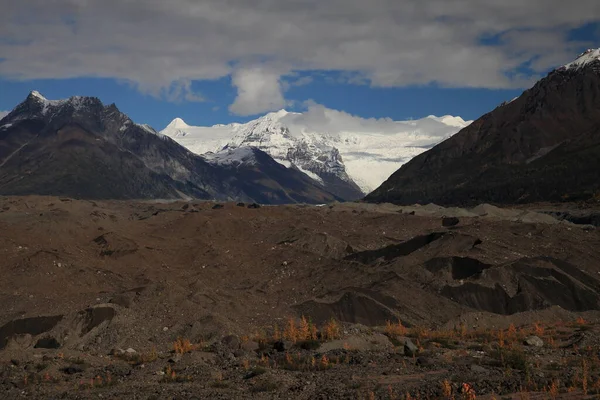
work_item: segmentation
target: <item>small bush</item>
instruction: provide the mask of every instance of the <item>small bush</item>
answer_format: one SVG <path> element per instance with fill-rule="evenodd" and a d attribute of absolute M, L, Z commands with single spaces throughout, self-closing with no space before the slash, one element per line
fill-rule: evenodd
<path fill-rule="evenodd" d="M 528 362 L 526 354 L 521 350 L 511 350 L 504 348 L 500 348 L 500 349 L 492 353 L 492 357 L 500 361 L 501 365 L 505 368 L 509 368 L 524 371 L 528 371 Z"/>

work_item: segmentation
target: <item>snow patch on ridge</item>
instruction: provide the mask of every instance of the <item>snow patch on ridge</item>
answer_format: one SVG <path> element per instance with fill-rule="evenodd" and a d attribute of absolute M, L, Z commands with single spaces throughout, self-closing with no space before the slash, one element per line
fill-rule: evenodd
<path fill-rule="evenodd" d="M 226 149 L 216 153 L 207 153 L 202 155 L 205 159 L 207 161 L 214 164 L 223 165 L 233 165 L 233 166 L 242 164 L 249 165 L 254 165 L 257 163 L 254 152 L 254 149 L 249 147 L 240 147 L 242 148 Z"/>
<path fill-rule="evenodd" d="M 583 53 L 574 61 L 563 66 L 559 69 L 567 69 L 565 70 L 573 69 L 578 70 L 595 61 L 600 61 L 600 49 L 588 49 Z"/>

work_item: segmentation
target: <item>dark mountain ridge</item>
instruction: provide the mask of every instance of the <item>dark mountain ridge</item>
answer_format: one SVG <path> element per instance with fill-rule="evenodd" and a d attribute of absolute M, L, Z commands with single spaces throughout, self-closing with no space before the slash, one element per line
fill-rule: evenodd
<path fill-rule="evenodd" d="M 542 201 L 585 200 L 600 195 L 600 181 L 597 174 L 600 169 L 600 60 L 589 56 L 599 50 L 589 50 L 574 62 L 553 71 L 516 99 L 486 114 L 455 135 L 405 164 L 377 189 L 364 199 L 370 202 L 390 202 L 399 204 L 420 203 L 434 203 L 442 205 L 472 205 L 483 202 L 504 203 L 526 203 Z"/>
<path fill-rule="evenodd" d="M 212 163 L 192 153 L 169 138 L 144 125 L 136 124 L 112 104 L 105 107 L 99 99 L 90 97 L 75 97 L 65 100 L 47 100 L 37 92 L 32 92 L 26 99 L 0 121 L 0 195 L 56 195 L 84 199 L 168 199 L 187 198 L 250 201 L 275 204 L 303 202 L 320 203 L 339 199 L 314 183 L 311 179 L 298 171 L 288 170 L 268 157 L 255 157 L 252 163 L 238 165 L 234 168 Z M 254 181 L 262 183 L 256 186 L 249 185 Z M 258 155 L 261 150 L 254 149 Z"/>

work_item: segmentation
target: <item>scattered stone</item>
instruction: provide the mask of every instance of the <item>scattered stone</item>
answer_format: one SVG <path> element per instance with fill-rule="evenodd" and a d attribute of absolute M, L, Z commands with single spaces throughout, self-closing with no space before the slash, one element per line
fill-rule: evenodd
<path fill-rule="evenodd" d="M 524 344 L 528 346 L 539 347 L 543 347 L 544 345 L 544 343 L 542 339 L 537 336 L 530 336 L 524 339 Z"/>
<path fill-rule="evenodd" d="M 164 326 L 162 330 L 164 331 L 162 332 L 166 332 L 170 329 L 169 328 L 165 326 L 165 328 Z"/>
<path fill-rule="evenodd" d="M 456 217 L 443 217 L 442 220 L 442 225 L 445 227 L 449 227 L 456 226 L 460 222 L 458 218 Z"/>
<path fill-rule="evenodd" d="M 418 352 L 418 348 L 410 339 L 406 339 L 406 340 L 404 344 L 404 354 L 407 356 L 411 357 L 415 356 Z"/>
<path fill-rule="evenodd" d="M 216 204 L 211 208 L 214 209 L 222 209 L 225 207 L 221 204 Z"/>
<path fill-rule="evenodd" d="M 132 355 L 137 353 L 137 351 L 132 348 L 129 348 L 125 350 L 125 353 Z"/>

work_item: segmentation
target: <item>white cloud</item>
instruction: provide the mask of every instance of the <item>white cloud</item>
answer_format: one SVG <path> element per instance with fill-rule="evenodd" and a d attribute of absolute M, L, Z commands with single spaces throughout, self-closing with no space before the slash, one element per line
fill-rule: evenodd
<path fill-rule="evenodd" d="M 4 111 L 0 110 L 0 119 L 4 118 L 7 114 L 8 116 L 9 111 Z"/>
<path fill-rule="evenodd" d="M 231 74 L 240 92 L 232 109 L 244 113 L 282 104 L 282 99 L 275 93 L 285 89 L 277 73 L 302 72 L 304 76 L 314 71 L 338 71 L 353 83 L 386 86 L 420 85 L 433 83 L 446 87 L 514 88 L 527 86 L 547 69 L 573 59 L 582 46 L 595 47 L 599 43 L 574 43 L 567 40 L 569 30 L 598 20 L 598 0 L 579 0 L 575 4 L 561 0 L 506 0 L 502 1 L 444 0 L 371 0 L 307 0 L 303 1 L 259 0 L 86 0 L 29 0 L 5 2 L 0 15 L 0 77 L 18 80 L 44 78 L 109 77 L 132 82 L 142 91 L 174 100 L 201 100 L 201 96 L 191 91 L 191 81 L 223 78 Z M 530 63 L 531 75 L 525 76 L 515 73 L 523 63 Z M 257 97 L 257 93 L 276 94 L 271 103 Z M 258 84 L 250 84 L 247 76 L 257 70 Z M 481 38 L 497 38 L 487 45 Z M 249 66 L 235 72 L 234 65 Z M 249 104 L 257 99 L 260 105 Z"/>
<path fill-rule="evenodd" d="M 441 123 L 439 118 L 425 118 L 414 121 L 396 121 L 389 118 L 364 118 L 342 111 L 329 108 L 311 101 L 305 102 L 306 111 L 299 113 L 289 113 L 282 119 L 282 123 L 293 128 L 315 132 L 326 132 L 330 134 L 338 134 L 348 132 L 355 134 L 397 135 L 402 134 L 409 137 L 412 132 L 419 131 L 427 132 L 427 139 L 447 137 L 449 130 L 448 124 Z"/>
<path fill-rule="evenodd" d="M 283 108 L 286 104 L 282 91 L 280 79 L 280 73 L 258 67 L 242 68 L 234 72 L 232 79 L 232 83 L 237 89 L 238 93 L 234 103 L 230 105 L 229 110 L 236 115 L 253 115 L 269 111 L 276 109 Z"/>

